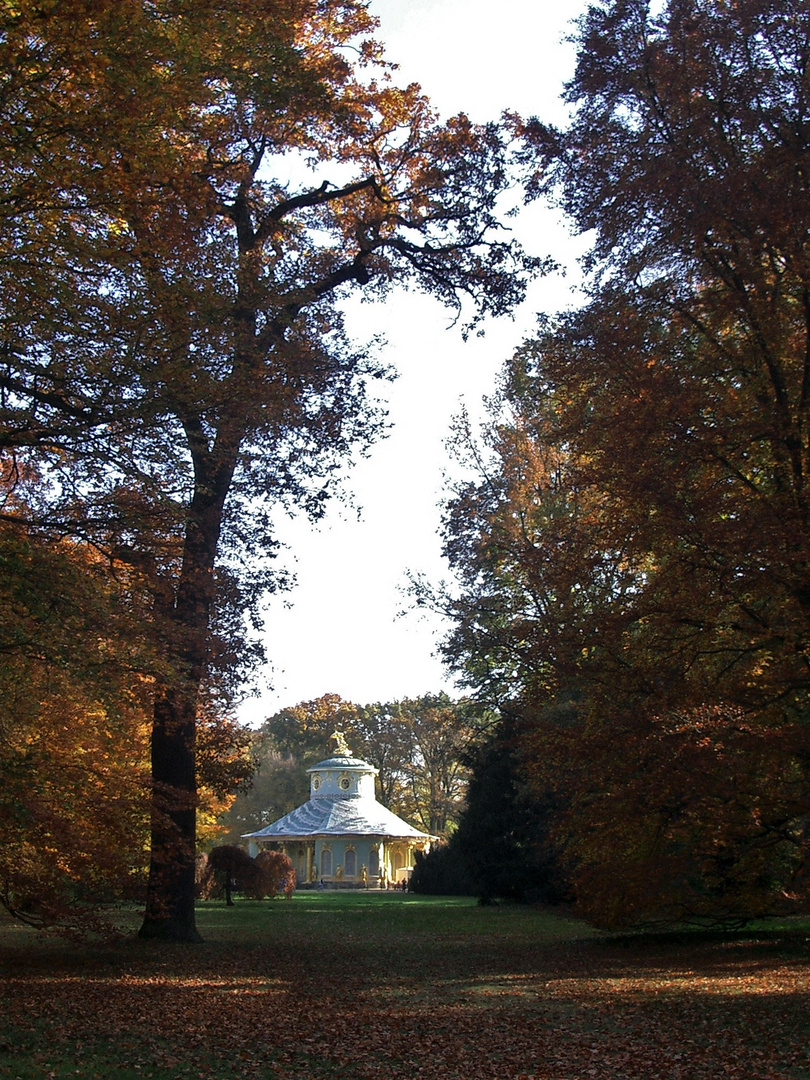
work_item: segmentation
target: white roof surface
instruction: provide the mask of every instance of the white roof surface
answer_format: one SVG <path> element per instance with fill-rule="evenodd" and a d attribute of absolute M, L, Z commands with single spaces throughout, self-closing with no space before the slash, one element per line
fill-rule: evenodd
<path fill-rule="evenodd" d="M 428 835 L 411 826 L 377 801 L 366 798 L 320 798 L 311 800 L 259 831 L 245 835 L 249 839 L 292 838 L 310 838 L 317 835 L 379 835 L 400 838 L 413 838 L 432 839 Z"/>

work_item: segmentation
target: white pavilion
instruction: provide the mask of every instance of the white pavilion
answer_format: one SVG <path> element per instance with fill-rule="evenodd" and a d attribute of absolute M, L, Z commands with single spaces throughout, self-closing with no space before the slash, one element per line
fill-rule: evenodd
<path fill-rule="evenodd" d="M 310 800 L 261 830 L 243 836 L 249 843 L 250 854 L 254 856 L 262 849 L 280 850 L 290 858 L 295 867 L 298 886 L 320 883 L 328 887 L 357 887 L 382 888 L 399 885 L 411 875 L 417 851 L 427 852 L 437 837 L 419 831 L 378 802 L 375 795 L 376 768 L 352 755 L 341 732 L 335 732 L 329 741 L 334 755 L 307 769 L 310 779 Z"/>

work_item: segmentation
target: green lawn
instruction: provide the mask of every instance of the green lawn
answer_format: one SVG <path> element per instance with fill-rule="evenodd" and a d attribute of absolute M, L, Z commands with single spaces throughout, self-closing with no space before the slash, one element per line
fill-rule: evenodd
<path fill-rule="evenodd" d="M 290 901 L 201 904 L 198 921 L 206 942 L 198 946 L 168 946 L 131 937 L 116 947 L 92 948 L 40 940 L 26 929 L 1 922 L 0 1078 L 13 1080 L 219 1078 L 390 1080 L 419 1077 L 567 1080 L 611 1077 L 692 1080 L 726 1077 L 765 1080 L 810 1079 L 810 957 L 807 934 L 799 927 L 734 936 L 613 938 L 548 910 L 512 906 L 478 907 L 473 900 L 389 894 L 299 893 Z"/>

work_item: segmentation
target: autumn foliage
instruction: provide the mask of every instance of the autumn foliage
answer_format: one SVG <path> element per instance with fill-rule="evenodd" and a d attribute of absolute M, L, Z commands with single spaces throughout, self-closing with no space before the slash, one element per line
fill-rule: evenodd
<path fill-rule="evenodd" d="M 0 455 L 3 497 L 0 542 L 1 903 L 37 926 L 138 888 L 149 847 L 145 936 L 195 941 L 194 881 L 199 809 L 206 833 L 250 768 L 244 734 L 227 717 L 236 686 L 260 652 L 245 628 L 264 591 L 285 584 L 273 567 L 272 511 L 281 506 L 319 517 L 347 458 L 379 436 L 385 422 L 368 384 L 389 374 L 344 332 L 343 298 L 415 286 L 451 306 L 469 331 L 483 316 L 509 313 L 542 266 L 499 227 L 499 198 L 512 183 L 515 143 L 529 198 L 553 198 L 592 241 L 584 306 L 547 319 L 507 364 L 481 445 L 461 420 L 455 443 L 474 470 L 448 503 L 443 540 L 460 588 L 439 601 L 455 622 L 445 653 L 483 702 L 508 718 L 525 781 L 548 807 L 550 852 L 568 868 L 582 908 L 603 925 L 686 919 L 737 921 L 806 905 L 810 681 L 810 99 L 807 88 L 810 12 L 802 1 L 604 0 L 581 17 L 566 129 L 512 116 L 499 125 L 437 119 L 417 86 L 397 87 L 373 37 L 374 20 L 361 0 L 196 0 L 43 4 L 22 1 L 11 6 L 0 44 Z M 475 717 L 437 698 L 358 708 L 325 698 L 268 724 L 280 775 L 331 710 L 345 713 L 381 776 L 382 797 L 435 833 L 456 823 L 465 774 L 459 751 L 475 731 Z"/>
<path fill-rule="evenodd" d="M 109 573 L 105 564 L 85 548 L 67 541 L 46 543 L 17 526 L 0 526 L 0 771 L 0 903 L 16 917 L 37 927 L 110 929 L 104 909 L 112 900 L 143 897 L 147 837 L 149 658 L 133 639 L 131 596 Z"/>
<path fill-rule="evenodd" d="M 617 0 L 591 8 L 579 23 L 579 62 L 567 94 L 574 119 L 565 131 L 531 121 L 522 124 L 530 194 L 556 197 L 578 228 L 593 235 L 586 304 L 545 322 L 508 364 L 482 447 L 461 424 L 457 439 L 479 477 L 460 487 L 448 510 L 444 544 L 463 587 L 446 605 L 457 621 L 446 651 L 481 693 L 505 703 L 518 718 L 539 791 L 554 789 L 565 807 L 553 829 L 570 862 L 581 908 L 604 925 L 690 918 L 735 920 L 808 904 L 807 821 L 810 510 L 808 502 L 810 366 L 808 170 L 810 111 L 805 78 L 810 15 L 805 4 L 671 2 L 654 11 L 642 0 Z"/>
<path fill-rule="evenodd" d="M 201 899 L 224 897 L 227 906 L 233 906 L 232 892 L 237 891 L 252 899 L 260 900 L 266 897 L 272 899 L 281 891 L 288 900 L 294 891 L 296 884 L 295 869 L 290 859 L 280 851 L 260 851 L 254 859 L 241 846 L 224 844 L 213 848 L 209 853 L 197 855 L 196 876 L 197 896 Z"/>
<path fill-rule="evenodd" d="M 370 351 L 354 344 L 344 330 L 342 300 L 353 290 L 378 298 L 398 284 L 417 287 L 453 307 L 468 328 L 485 315 L 507 314 L 523 297 L 528 277 L 542 266 L 500 228 L 498 197 L 508 186 L 508 134 L 498 125 L 475 125 L 463 114 L 441 124 L 416 85 L 397 88 L 373 38 L 374 20 L 361 0 L 207 0 L 39 4 L 25 1 L 11 6 L 0 45 L 0 171 L 4 186 L 0 251 L 0 443 L 15 487 L 15 519 L 79 539 L 143 576 L 150 619 L 165 667 L 154 674 L 150 739 L 151 780 L 150 867 L 144 935 L 197 941 L 194 919 L 198 717 L 213 684 L 227 693 L 258 653 L 245 639 L 245 612 L 257 619 L 259 597 L 285 580 L 274 572 L 271 512 L 280 505 L 319 517 L 353 449 L 368 447 L 385 423 L 368 383 L 388 375 Z"/>
<path fill-rule="evenodd" d="M 249 896 L 256 899 L 273 898 L 279 893 L 284 892 L 285 898 L 290 899 L 295 889 L 296 881 L 295 869 L 289 857 L 281 852 L 265 850 L 260 852 L 255 856 L 254 863 L 258 870 L 258 874 L 255 881 L 249 884 L 247 891 Z"/>
<path fill-rule="evenodd" d="M 85 546 L 68 540 L 55 541 L 11 523 L 0 525 L 0 771 L 0 903 L 18 919 L 40 928 L 67 932 L 112 931 L 115 920 L 114 901 L 144 901 L 149 825 L 149 731 L 155 679 L 163 664 L 143 626 L 149 617 L 138 578 L 127 565 L 111 564 Z M 204 829 L 217 836 L 216 815 L 230 804 L 234 788 L 250 774 L 251 761 L 245 754 L 245 731 L 226 717 L 202 716 L 199 759 L 199 807 Z"/>

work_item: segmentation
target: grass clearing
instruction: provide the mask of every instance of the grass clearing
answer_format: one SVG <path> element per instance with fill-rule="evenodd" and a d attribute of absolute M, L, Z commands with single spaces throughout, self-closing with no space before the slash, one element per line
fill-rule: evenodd
<path fill-rule="evenodd" d="M 0 921 L 0 1080 L 166 1080 L 170 1077 L 318 1080 L 339 1076 L 351 1080 L 426 1078 L 514 1080 L 573 1080 L 599 1078 L 810 1080 L 810 931 L 800 924 L 748 934 L 611 937 L 553 911 L 513 906 L 479 907 L 473 900 L 386 894 L 301 892 L 288 901 L 201 904 L 197 921 L 206 941 L 200 946 L 169 945 L 129 938 L 115 947 L 79 947 L 38 937 L 24 928 Z"/>

